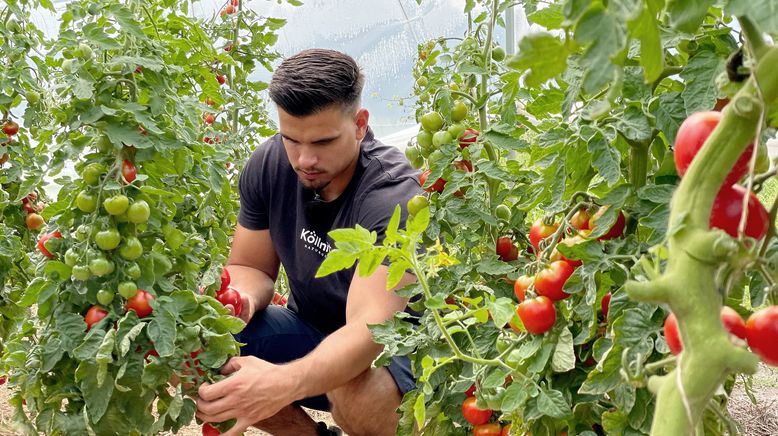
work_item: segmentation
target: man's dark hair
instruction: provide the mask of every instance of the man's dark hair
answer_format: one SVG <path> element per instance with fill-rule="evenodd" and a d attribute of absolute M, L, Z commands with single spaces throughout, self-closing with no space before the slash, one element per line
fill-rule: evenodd
<path fill-rule="evenodd" d="M 307 49 L 284 60 L 273 74 L 269 87 L 270 97 L 283 111 L 297 117 L 308 116 L 337 104 L 343 111 L 356 110 L 359 103 L 364 82 L 364 77 L 353 58 L 339 51 L 324 49 Z"/>

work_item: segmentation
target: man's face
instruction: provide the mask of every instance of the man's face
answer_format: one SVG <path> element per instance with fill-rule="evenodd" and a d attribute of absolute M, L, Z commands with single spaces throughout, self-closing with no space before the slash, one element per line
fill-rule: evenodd
<path fill-rule="evenodd" d="M 366 133 L 368 114 L 364 108 L 353 112 L 345 113 L 338 107 L 332 107 L 317 113 L 302 117 L 295 117 L 278 108 L 280 131 L 289 162 L 296 172 L 301 182 L 306 188 L 329 191 L 336 196 L 340 194 L 352 176 L 359 152 L 360 142 Z"/>

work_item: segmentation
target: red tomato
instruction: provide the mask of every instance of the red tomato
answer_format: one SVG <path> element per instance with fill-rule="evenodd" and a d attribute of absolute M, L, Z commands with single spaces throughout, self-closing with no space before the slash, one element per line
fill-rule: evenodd
<path fill-rule="evenodd" d="M 467 128 L 459 138 L 459 145 L 460 149 L 466 148 L 470 145 L 476 141 L 479 135 L 479 132 L 473 129 Z"/>
<path fill-rule="evenodd" d="M 227 290 L 231 282 L 231 278 L 229 272 L 226 268 L 223 268 L 221 275 L 221 280 L 219 292 L 223 292 Z"/>
<path fill-rule="evenodd" d="M 723 325 L 729 333 L 741 339 L 746 340 L 747 330 L 745 322 L 737 311 L 728 306 L 723 306 L 721 310 L 720 318 Z"/>
<path fill-rule="evenodd" d="M 462 412 L 466 420 L 471 424 L 475 426 L 487 423 L 492 414 L 492 410 L 488 409 L 480 409 L 476 404 L 476 397 L 467 397 L 463 403 L 462 408 Z"/>
<path fill-rule="evenodd" d="M 732 186 L 723 186 L 715 198 L 711 213 L 709 225 L 712 228 L 718 228 L 723 230 L 731 236 L 737 238 L 742 208 L 743 199 L 746 194 L 746 188 L 738 185 Z M 748 212 L 746 224 L 744 231 L 747 236 L 760 240 L 766 234 L 769 227 L 769 214 L 755 194 L 751 191 L 748 202 Z"/>
<path fill-rule="evenodd" d="M 748 320 L 746 325 L 747 329 L 747 341 L 752 351 L 760 357 L 764 363 L 774 366 L 778 366 L 778 306 L 770 306 L 759 311 L 751 315 Z"/>
<path fill-rule="evenodd" d="M 691 115 L 680 125 L 675 142 L 674 155 L 676 167 L 679 175 L 683 176 L 696 155 L 702 147 L 705 141 L 721 120 L 722 113 L 714 111 L 698 112 Z M 753 150 L 753 144 L 750 144 L 740 157 L 724 181 L 725 186 L 732 185 L 742 178 L 748 171 L 748 166 Z"/>
<path fill-rule="evenodd" d="M 97 323 L 103 319 L 108 315 L 107 311 L 99 306 L 95 305 L 91 306 L 85 315 L 85 321 L 87 325 L 87 330 L 91 329 L 93 325 Z"/>
<path fill-rule="evenodd" d="M 571 264 L 562 260 L 558 261 L 553 261 L 536 275 L 534 281 L 535 288 L 538 295 L 545 296 L 554 301 L 562 300 L 570 296 L 562 290 L 566 282 L 573 273 L 574 269 Z"/>
<path fill-rule="evenodd" d="M 490 423 L 486 424 L 480 425 L 474 427 L 473 432 L 473 436 L 501 436 L 502 429 L 499 423 Z"/>
<path fill-rule="evenodd" d="M 138 292 L 132 297 L 128 299 L 126 305 L 126 309 L 135 311 L 139 318 L 143 318 L 151 314 L 153 310 L 149 302 L 155 298 L 152 295 L 144 290 L 138 288 Z"/>
<path fill-rule="evenodd" d="M 534 280 L 531 276 L 522 275 L 515 280 L 514 287 L 514 292 L 519 301 L 524 301 L 527 289 L 531 286 Z"/>
<path fill-rule="evenodd" d="M 612 295 L 610 291 L 603 296 L 601 303 L 601 307 L 603 315 L 603 317 L 607 320 L 608 313 L 609 309 L 609 305 L 611 300 Z"/>
<path fill-rule="evenodd" d="M 585 209 L 580 209 L 571 217 L 570 221 L 570 225 L 577 230 L 586 230 L 590 229 L 589 221 L 591 217 L 591 215 L 588 210 L 584 208 Z"/>
<path fill-rule="evenodd" d="M 127 183 L 132 183 L 136 178 L 137 170 L 131 160 L 125 159 L 122 163 L 122 175 L 124 179 Z"/>
<path fill-rule="evenodd" d="M 443 192 L 446 182 L 443 178 L 438 178 L 431 186 L 425 189 L 426 192 L 439 192 L 439 193 Z M 420 184 L 423 188 L 432 170 L 426 170 L 421 174 L 420 179 Z"/>
<path fill-rule="evenodd" d="M 515 261 L 518 257 L 518 248 L 513 245 L 512 239 L 508 236 L 500 236 L 496 241 L 496 252 L 500 259 L 506 262 Z"/>
<path fill-rule="evenodd" d="M 625 217 L 620 210 L 616 221 L 607 233 L 597 238 L 599 240 L 608 240 L 619 237 L 623 234 L 625 226 Z M 607 210 L 608 206 L 603 206 L 592 216 L 589 222 L 590 229 L 594 231 L 596 226 L 596 222 Z"/>
<path fill-rule="evenodd" d="M 678 330 L 677 320 L 674 314 L 671 312 L 666 319 L 664 323 L 664 332 L 665 338 L 670 350 L 673 355 L 678 355 L 682 350 L 682 344 Z"/>
<path fill-rule="evenodd" d="M 543 222 L 543 218 L 540 218 L 534 222 L 530 228 L 529 235 L 529 239 L 538 254 L 540 251 L 539 245 L 542 240 L 552 235 L 558 228 L 558 224 L 547 225 Z"/>
<path fill-rule="evenodd" d="M 17 134 L 19 130 L 19 126 L 15 121 L 9 120 L 3 125 L 2 131 L 8 136 L 12 136 Z"/>
<path fill-rule="evenodd" d="M 45 246 L 46 241 L 53 238 L 61 238 L 62 236 L 59 231 L 54 231 L 54 232 L 42 235 L 41 236 L 38 241 L 37 246 L 40 252 L 45 256 L 50 259 L 57 257 L 48 250 Z"/>
<path fill-rule="evenodd" d="M 231 288 L 219 293 L 218 293 L 216 298 L 220 302 L 225 306 L 232 305 L 233 309 L 233 316 L 239 316 L 242 310 L 242 304 L 241 295 L 235 289 L 231 289 Z"/>
<path fill-rule="evenodd" d="M 212 426 L 208 423 L 203 423 L 202 428 L 202 435 L 205 436 L 217 436 L 221 434 L 219 430 Z"/>
<path fill-rule="evenodd" d="M 542 334 L 549 330 L 554 324 L 556 320 L 556 313 L 553 301 L 547 297 L 540 296 L 533 299 L 528 299 L 519 304 L 516 310 L 527 331 L 534 334 Z"/>

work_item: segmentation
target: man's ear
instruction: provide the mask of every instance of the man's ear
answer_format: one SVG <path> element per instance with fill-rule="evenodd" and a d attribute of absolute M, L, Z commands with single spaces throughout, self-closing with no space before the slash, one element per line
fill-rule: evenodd
<path fill-rule="evenodd" d="M 357 112 L 355 116 L 355 121 L 357 128 L 356 140 L 362 140 L 367 132 L 369 118 L 369 114 L 368 110 L 364 108 L 360 108 Z"/>

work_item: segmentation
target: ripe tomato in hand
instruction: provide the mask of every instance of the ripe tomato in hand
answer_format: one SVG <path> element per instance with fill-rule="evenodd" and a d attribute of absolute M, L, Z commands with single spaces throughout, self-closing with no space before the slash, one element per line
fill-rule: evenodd
<path fill-rule="evenodd" d="M 514 292 L 517 298 L 520 302 L 525 300 L 526 290 L 531 286 L 534 281 L 533 277 L 528 276 L 524 275 L 517 278 L 514 284 Z"/>
<path fill-rule="evenodd" d="M 128 299 L 126 305 L 126 309 L 135 311 L 139 318 L 143 318 L 151 314 L 153 310 L 149 302 L 155 298 L 152 295 L 144 290 L 138 289 L 137 293 L 133 297 Z"/>
<path fill-rule="evenodd" d="M 735 239 L 737 237 L 742 208 L 743 199 L 746 194 L 746 188 L 738 185 L 723 186 L 715 198 L 711 213 L 709 225 L 712 228 L 718 228 L 723 230 Z M 756 195 L 751 191 L 748 202 L 747 219 L 744 231 L 747 236 L 760 240 L 766 234 L 769 227 L 769 214 Z"/>
<path fill-rule="evenodd" d="M 543 222 L 543 218 L 540 218 L 534 222 L 530 228 L 529 235 L 529 239 L 531 243 L 535 249 L 538 254 L 540 251 L 539 245 L 542 240 L 552 235 L 558 228 L 558 224 L 547 225 Z"/>
<path fill-rule="evenodd" d="M 85 315 L 85 321 L 87 325 L 87 330 L 91 330 L 92 326 L 100 321 L 108 315 L 108 312 L 99 306 L 95 305 L 90 307 Z"/>
<path fill-rule="evenodd" d="M 492 410 L 488 409 L 480 409 L 476 404 L 476 397 L 467 397 L 463 403 L 462 410 L 463 415 L 469 423 L 475 426 L 487 423 L 492 414 Z"/>
<path fill-rule="evenodd" d="M 752 351 L 758 355 L 767 365 L 778 366 L 778 306 L 770 306 L 759 311 L 751 315 L 748 320 L 746 325 L 747 333 L 747 341 Z"/>
<path fill-rule="evenodd" d="M 131 160 L 125 159 L 122 163 L 122 175 L 124 179 L 127 183 L 132 183 L 136 178 L 137 172 L 136 168 Z"/>
<path fill-rule="evenodd" d="M 515 261 L 518 257 L 518 248 L 513 245 L 512 239 L 508 236 L 502 236 L 497 239 L 496 244 L 496 253 L 500 259 L 506 262 Z"/>
<path fill-rule="evenodd" d="M 486 424 L 480 425 L 474 427 L 473 432 L 473 436 L 501 436 L 502 429 L 499 423 L 490 423 Z"/>
<path fill-rule="evenodd" d="M 202 435 L 205 436 L 217 436 L 221 434 L 219 430 L 212 426 L 208 423 L 203 423 L 202 428 Z"/>
<path fill-rule="evenodd" d="M 223 292 L 227 290 L 231 282 L 231 278 L 229 272 L 226 268 L 223 268 L 221 275 L 221 282 L 219 292 Z"/>
<path fill-rule="evenodd" d="M 721 120 L 722 113 L 716 111 L 698 112 L 691 115 L 680 125 L 675 142 L 674 155 L 676 167 L 679 175 L 683 176 L 696 155 L 702 147 L 705 141 Z M 724 181 L 724 186 L 730 186 L 742 178 L 748 172 L 748 166 L 754 147 L 751 143 L 740 157 Z"/>
<path fill-rule="evenodd" d="M 625 227 L 625 217 L 620 210 L 616 220 L 616 221 L 607 233 L 597 238 L 599 240 L 608 240 L 619 237 L 623 234 Z M 601 218 L 608 208 L 608 206 L 603 206 L 590 218 L 589 227 L 593 232 L 596 226 L 596 221 Z"/>
<path fill-rule="evenodd" d="M 239 316 L 242 310 L 242 301 L 240 293 L 233 289 L 228 289 L 217 294 L 217 300 L 223 304 L 224 306 L 231 305 L 233 309 L 233 316 Z"/>
<path fill-rule="evenodd" d="M 526 330 L 531 333 L 536 334 L 542 334 L 552 328 L 556 320 L 556 313 L 553 301 L 547 297 L 540 296 L 535 298 L 526 300 L 518 305 L 516 310 Z"/>
<path fill-rule="evenodd" d="M 538 295 L 545 296 L 554 301 L 562 300 L 570 296 L 562 290 L 566 282 L 573 273 L 574 269 L 571 264 L 562 260 L 557 261 L 553 261 L 535 276 L 534 283 Z"/>

